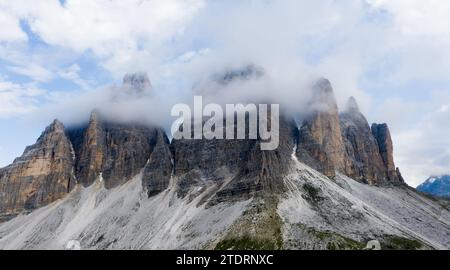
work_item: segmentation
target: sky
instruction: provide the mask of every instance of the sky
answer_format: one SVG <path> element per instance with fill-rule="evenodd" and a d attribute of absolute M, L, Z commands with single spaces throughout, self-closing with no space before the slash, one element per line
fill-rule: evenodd
<path fill-rule="evenodd" d="M 174 100 L 184 95 L 198 82 L 215 71 L 252 63 L 262 67 L 272 77 L 270 91 L 301 107 L 302 83 L 309 76 L 325 77 L 331 80 L 339 106 L 343 107 L 349 96 L 355 96 L 362 110 L 370 122 L 385 122 L 389 124 L 394 142 L 394 154 L 397 165 L 410 185 L 416 186 L 430 176 L 450 173 L 450 49 L 450 2 L 438 0 L 323 0 L 319 1 L 299 0 L 217 0 L 213 1 L 199 0 L 42 0 L 30 2 L 26 0 L 0 0 L 0 167 L 5 166 L 22 153 L 25 146 L 33 143 L 48 123 L 55 117 L 65 122 L 76 121 L 92 101 L 108 89 L 120 84 L 125 73 L 145 71 L 149 74 L 155 93 L 163 100 Z M 157 104 L 151 104 L 149 111 L 155 119 Z"/>

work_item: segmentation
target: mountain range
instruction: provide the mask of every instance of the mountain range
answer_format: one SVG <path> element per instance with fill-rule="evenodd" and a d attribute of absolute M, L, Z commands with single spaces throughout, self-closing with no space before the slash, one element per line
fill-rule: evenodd
<path fill-rule="evenodd" d="M 388 124 L 369 124 L 354 98 L 350 98 L 344 111 L 338 109 L 331 84 L 327 79 L 320 79 L 314 84 L 309 113 L 298 120 L 298 116 L 284 113 L 280 116 L 279 147 L 271 152 L 260 150 L 261 138 L 234 140 L 208 140 L 170 139 L 163 128 L 139 123 L 114 121 L 104 116 L 101 111 L 93 111 L 85 124 L 67 127 L 57 119 L 47 127 L 35 144 L 26 148 L 23 154 L 10 165 L 0 170 L 0 220 L 0 249 L 64 249 L 70 241 L 78 241 L 82 249 L 363 249 L 369 240 L 378 240 L 384 249 L 448 249 L 450 245 L 450 216 L 448 205 L 424 196 L 407 186 L 393 159 L 394 148 Z M 124 91 L 136 88 L 137 98 L 152 84 L 144 73 L 124 77 Z M 222 76 L 226 83 L 256 79 L 260 76 L 249 76 L 247 72 L 236 71 Z"/>
<path fill-rule="evenodd" d="M 433 176 L 429 178 L 423 183 L 416 188 L 418 191 L 431 195 L 438 197 L 446 198 L 450 198 L 450 176 L 448 175 L 444 175 L 440 176 Z"/>

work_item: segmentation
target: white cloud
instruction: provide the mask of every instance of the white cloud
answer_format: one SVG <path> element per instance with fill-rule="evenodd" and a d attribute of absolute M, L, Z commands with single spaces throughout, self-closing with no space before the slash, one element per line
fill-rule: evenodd
<path fill-rule="evenodd" d="M 417 125 L 412 128 L 401 131 L 395 135 L 396 156 L 398 164 L 402 169 L 410 184 L 416 186 L 432 175 L 450 174 L 450 138 L 448 135 L 450 132 L 450 111 L 443 111 L 438 106 L 434 111 L 426 115 L 418 121 Z"/>
<path fill-rule="evenodd" d="M 430 0 L 426 1 L 418 0 L 369 0 L 375 7 L 387 10 L 392 14 L 395 24 L 395 30 L 404 35 L 411 36 L 418 36 L 422 37 L 426 36 L 438 39 L 444 39 L 448 42 L 450 38 L 450 28 L 448 27 L 450 24 L 450 2 L 439 0 Z"/>
<path fill-rule="evenodd" d="M 26 76 L 30 78 L 35 81 L 42 82 L 46 82 L 50 81 L 53 77 L 53 76 L 52 72 L 51 72 L 45 68 L 37 64 L 32 63 L 28 63 L 28 64 L 21 66 L 12 66 L 8 67 L 9 70 L 18 74 Z"/>
<path fill-rule="evenodd" d="M 13 83 L 8 81 L 0 80 L 0 118 L 6 118 L 18 115 L 32 112 L 38 108 L 37 103 L 37 99 L 42 96 L 46 93 L 45 91 L 32 86 L 26 86 Z"/>
<path fill-rule="evenodd" d="M 58 75 L 62 78 L 69 80 L 80 86 L 83 90 L 91 89 L 90 82 L 85 80 L 81 78 L 80 74 L 79 74 L 81 70 L 80 66 L 78 64 L 74 64 L 69 67 L 58 72 Z"/>
<path fill-rule="evenodd" d="M 0 42 L 3 41 L 10 42 L 21 41 L 25 41 L 27 40 L 27 36 L 22 30 L 20 26 L 20 24 L 16 17 L 15 17 L 10 14 L 9 14 L 1 8 L 1 3 L 3 2 L 0 2 Z"/>
<path fill-rule="evenodd" d="M 155 53 L 163 51 L 156 48 L 163 48 L 163 44 L 182 32 L 185 25 L 203 5 L 203 0 L 123 0 L 117 1 L 103 0 L 87 1 L 67 0 L 62 7 L 58 0 L 38 1 L 32 5 L 26 0 L 18 0 L 16 1 L 0 1 L 0 7 L 16 18 L 16 22 L 22 19 L 28 23 L 32 31 L 48 44 L 71 49 L 79 53 L 90 50 L 100 59 L 105 68 L 118 74 L 134 67 L 142 68 L 147 63 L 161 57 Z M 152 49 L 158 50 L 154 53 L 148 53 Z"/>

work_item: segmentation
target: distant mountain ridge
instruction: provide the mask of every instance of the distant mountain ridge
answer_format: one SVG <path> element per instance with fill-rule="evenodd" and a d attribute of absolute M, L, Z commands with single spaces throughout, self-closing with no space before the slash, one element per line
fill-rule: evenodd
<path fill-rule="evenodd" d="M 450 175 L 443 175 L 441 176 L 433 176 L 429 178 L 423 183 L 416 187 L 417 190 L 434 196 L 447 198 L 450 199 Z"/>

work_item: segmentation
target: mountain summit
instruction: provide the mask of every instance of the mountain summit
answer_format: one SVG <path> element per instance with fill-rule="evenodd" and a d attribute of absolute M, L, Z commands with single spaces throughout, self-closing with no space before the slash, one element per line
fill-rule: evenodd
<path fill-rule="evenodd" d="M 112 101 L 120 101 L 132 99 L 136 99 L 144 97 L 148 97 L 153 95 L 153 88 L 150 80 L 146 72 L 139 72 L 137 73 L 131 73 L 127 74 L 123 77 L 122 84 L 120 87 L 114 89 L 112 96 Z"/>
<path fill-rule="evenodd" d="M 440 176 L 433 176 L 429 178 L 423 183 L 416 188 L 417 190 L 434 196 L 448 198 L 450 199 L 450 175 L 444 175 Z"/>
<path fill-rule="evenodd" d="M 149 78 L 146 72 L 140 72 L 138 73 L 130 73 L 125 75 L 123 79 L 123 86 L 127 88 L 131 88 L 136 90 L 138 92 L 143 92 L 151 88 L 152 88 L 152 86 Z"/>

